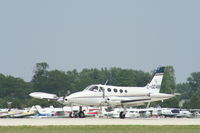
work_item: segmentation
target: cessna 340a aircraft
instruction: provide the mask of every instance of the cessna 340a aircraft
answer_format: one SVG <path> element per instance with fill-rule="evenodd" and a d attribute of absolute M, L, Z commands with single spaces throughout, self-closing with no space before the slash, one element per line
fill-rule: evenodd
<path fill-rule="evenodd" d="M 61 103 L 65 105 L 70 105 L 70 106 L 74 105 L 83 106 L 95 106 L 99 107 L 103 106 L 116 107 L 121 107 L 124 109 L 123 110 L 119 115 L 120 118 L 125 118 L 126 112 L 126 107 L 135 106 L 156 101 L 162 101 L 173 97 L 177 94 L 170 94 L 160 93 L 160 90 L 164 72 L 165 67 L 159 67 L 156 71 L 150 83 L 143 87 L 130 87 L 114 86 L 98 84 L 96 85 L 91 85 L 85 88 L 83 91 L 77 92 L 65 97 L 59 97 L 53 94 L 46 93 L 42 92 L 35 92 L 28 94 L 31 96 L 35 98 L 54 100 L 56 100 Z M 79 115 L 80 118 L 84 117 L 84 113 L 80 108 Z"/>

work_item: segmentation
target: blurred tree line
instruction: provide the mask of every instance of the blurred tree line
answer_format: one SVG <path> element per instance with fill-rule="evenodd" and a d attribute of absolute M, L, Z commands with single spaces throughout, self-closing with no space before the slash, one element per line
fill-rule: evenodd
<path fill-rule="evenodd" d="M 49 101 L 45 100 L 30 98 L 29 93 L 37 91 L 52 93 L 56 94 L 59 96 L 64 96 L 68 94 L 82 90 L 89 85 L 94 84 L 104 84 L 107 80 L 110 82 L 106 83 L 110 85 L 121 86 L 145 86 L 151 79 L 154 72 L 149 73 L 141 71 L 129 69 L 123 69 L 114 67 L 109 69 L 105 68 L 97 69 L 83 69 L 80 73 L 75 69 L 71 71 L 49 70 L 49 66 L 46 62 L 42 62 L 35 65 L 33 78 L 29 83 L 20 78 L 16 78 L 11 76 L 6 76 L 0 73 L 0 108 L 6 108 L 8 103 L 8 102 L 12 102 L 12 107 L 21 108 L 27 107 L 38 104 L 42 106 L 47 106 L 51 105 L 58 106 L 62 106 L 58 103 L 53 101 Z M 165 101 L 163 102 L 156 102 L 150 104 L 153 106 L 161 105 L 159 106 L 164 107 L 200 108 L 200 72 L 196 72 L 192 73 L 185 83 L 176 84 L 175 80 L 174 69 L 172 66 L 167 66 L 165 70 L 165 74 L 163 80 L 161 88 L 161 92 L 166 93 L 181 93 L 181 95 Z M 180 101 L 184 101 L 182 105 L 179 104 Z"/>

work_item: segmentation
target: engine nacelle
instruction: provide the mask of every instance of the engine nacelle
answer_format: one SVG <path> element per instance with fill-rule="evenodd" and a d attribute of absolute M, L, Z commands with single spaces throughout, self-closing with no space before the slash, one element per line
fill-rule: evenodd
<path fill-rule="evenodd" d="M 121 105 L 121 100 L 119 98 L 111 97 L 107 97 L 105 98 L 101 101 L 101 105 L 106 105 L 114 107 L 113 106 Z"/>

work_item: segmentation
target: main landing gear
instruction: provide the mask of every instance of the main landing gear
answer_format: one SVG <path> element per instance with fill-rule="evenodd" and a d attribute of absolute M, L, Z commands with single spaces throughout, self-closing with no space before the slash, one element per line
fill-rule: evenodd
<path fill-rule="evenodd" d="M 82 109 L 82 105 L 81 107 L 80 105 L 78 114 L 79 118 L 84 118 L 85 116 L 85 115 Z"/>
<path fill-rule="evenodd" d="M 79 118 L 84 118 L 85 116 L 84 112 L 82 111 L 81 110 L 78 114 Z"/>
<path fill-rule="evenodd" d="M 122 108 L 123 106 L 123 111 L 120 112 L 119 117 L 122 119 L 124 119 L 127 111 L 126 110 L 126 109 L 123 105 Z"/>
<path fill-rule="evenodd" d="M 80 106 L 79 109 L 79 111 L 73 111 L 73 108 L 72 111 L 69 115 L 70 118 L 85 118 L 85 114 L 83 110 L 82 111 L 82 106 Z"/>
<path fill-rule="evenodd" d="M 121 110 L 119 118 L 120 117 L 122 119 L 126 118 L 125 117 L 125 113 L 122 111 Z"/>

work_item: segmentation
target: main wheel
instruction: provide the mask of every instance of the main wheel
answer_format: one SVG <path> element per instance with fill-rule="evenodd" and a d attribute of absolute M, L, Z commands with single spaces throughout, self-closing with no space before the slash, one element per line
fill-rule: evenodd
<path fill-rule="evenodd" d="M 80 118 L 84 118 L 85 116 L 84 112 L 82 111 L 81 111 L 78 113 L 79 117 Z"/>
<path fill-rule="evenodd" d="M 125 115 L 123 111 L 121 112 L 120 113 L 120 118 L 123 119 L 125 118 Z"/>
<path fill-rule="evenodd" d="M 71 119 L 72 117 L 73 119 L 72 112 L 70 112 L 69 116 Z"/>

